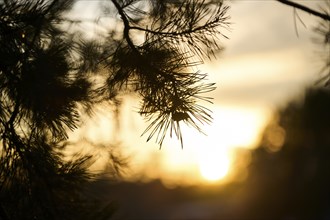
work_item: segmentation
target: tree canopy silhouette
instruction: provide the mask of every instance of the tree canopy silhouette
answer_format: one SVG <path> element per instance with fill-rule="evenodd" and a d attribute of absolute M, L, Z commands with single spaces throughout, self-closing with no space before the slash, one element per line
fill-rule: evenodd
<path fill-rule="evenodd" d="M 226 12 L 229 8 L 220 1 L 216 2 L 193 0 L 184 1 L 162 0 L 139 1 L 141 0 L 108 1 L 111 9 L 108 15 L 120 23 L 122 28 L 110 27 L 106 37 L 90 40 L 66 28 L 77 22 L 68 18 L 75 0 L 5 0 L 0 2 L 0 200 L 0 219 L 105 219 L 112 214 L 112 207 L 90 202 L 85 193 L 85 187 L 94 176 L 87 170 L 92 161 L 92 156 L 84 155 L 64 161 L 64 151 L 69 132 L 78 128 L 83 114 L 92 114 L 95 104 L 114 101 L 117 95 L 126 90 L 133 91 L 139 94 L 141 98 L 140 114 L 151 121 L 145 132 L 151 132 L 147 140 L 156 135 L 156 140 L 161 146 L 168 130 L 176 135 L 182 143 L 180 123 L 184 122 L 201 131 L 200 124 L 211 122 L 212 116 L 208 109 L 197 103 L 199 101 L 211 101 L 204 94 L 214 89 L 214 84 L 205 82 L 206 74 L 199 72 L 197 67 L 206 58 L 210 58 L 222 49 L 218 38 L 224 36 L 218 27 L 228 27 Z M 144 36 L 143 42 L 135 40 L 135 36 Z M 94 78 L 101 77 L 101 82 Z"/>

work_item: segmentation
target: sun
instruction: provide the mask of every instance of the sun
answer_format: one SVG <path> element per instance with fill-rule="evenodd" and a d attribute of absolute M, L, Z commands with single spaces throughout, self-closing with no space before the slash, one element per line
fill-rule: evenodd
<path fill-rule="evenodd" d="M 200 155 L 199 160 L 199 170 L 201 175 L 205 180 L 213 182 L 216 181 L 223 179 L 226 177 L 229 171 L 230 167 L 230 162 L 229 158 L 227 154 L 228 153 L 223 150 L 212 150 L 214 151 L 205 152 Z"/>

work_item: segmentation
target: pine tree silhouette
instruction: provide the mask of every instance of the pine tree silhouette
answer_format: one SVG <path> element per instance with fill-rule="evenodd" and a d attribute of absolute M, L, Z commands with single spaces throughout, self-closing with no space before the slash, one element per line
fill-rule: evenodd
<path fill-rule="evenodd" d="M 135 92 L 140 95 L 142 101 L 140 114 L 151 121 L 145 132 L 150 132 L 148 140 L 157 134 L 156 139 L 161 146 L 168 131 L 175 134 L 183 145 L 180 123 L 184 122 L 201 131 L 200 124 L 210 123 L 212 119 L 210 111 L 197 102 L 211 99 L 202 95 L 214 89 L 214 83 L 205 83 L 206 75 L 198 71 L 198 65 L 221 50 L 218 37 L 223 36 L 219 28 L 228 26 L 226 13 L 228 9 L 222 1 L 214 2 L 194 0 L 182 1 L 164 0 L 142 1 L 138 0 L 110 1 L 112 10 L 110 15 L 122 24 L 123 30 L 110 29 L 107 36 L 94 41 L 84 39 L 80 33 L 75 33 L 65 28 L 80 21 L 69 20 L 68 15 L 74 4 L 74 0 L 21 0 L 5 0 L 0 2 L 0 199 L 0 219 L 107 219 L 114 213 L 112 204 L 97 203 L 84 193 L 87 185 L 95 177 L 87 170 L 93 161 L 92 156 L 85 155 L 69 160 L 64 160 L 63 154 L 68 136 L 68 131 L 78 129 L 82 114 L 92 114 L 95 103 L 114 101 L 117 94 L 127 90 Z M 144 34 L 144 42 L 136 43 L 133 38 L 133 33 Z M 99 86 L 92 78 L 102 76 L 105 83 Z"/>

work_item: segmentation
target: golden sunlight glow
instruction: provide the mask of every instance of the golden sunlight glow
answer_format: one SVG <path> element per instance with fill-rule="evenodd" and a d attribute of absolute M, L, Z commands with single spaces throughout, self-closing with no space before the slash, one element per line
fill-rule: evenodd
<path fill-rule="evenodd" d="M 132 181 L 148 181 L 160 178 L 164 184 L 168 186 L 208 183 L 228 182 L 233 178 L 238 178 L 235 173 L 240 167 L 249 163 L 249 159 L 238 161 L 235 149 L 254 149 L 260 140 L 260 136 L 272 114 L 272 109 L 283 104 L 294 96 L 306 85 L 314 80 L 315 75 L 311 75 L 315 67 L 310 62 L 310 54 L 305 52 L 310 50 L 311 44 L 302 39 L 297 39 L 290 22 L 283 22 L 277 18 L 285 19 L 292 14 L 282 11 L 280 17 L 276 9 L 262 24 L 276 24 L 276 28 L 272 28 L 268 25 L 255 25 L 252 32 L 250 26 L 245 25 L 260 21 L 260 15 L 248 13 L 251 3 L 245 3 L 241 2 L 230 9 L 235 28 L 235 32 L 229 34 L 231 40 L 223 42 L 226 49 L 220 57 L 220 61 L 213 61 L 199 67 L 203 73 L 210 73 L 208 82 L 217 82 L 217 90 L 213 92 L 214 104 L 209 107 L 212 111 L 213 123 L 201 127 L 207 136 L 202 135 L 192 128 L 182 125 L 183 141 L 184 146 L 181 150 L 180 141 L 175 138 L 165 138 L 161 151 L 154 138 L 146 143 L 148 135 L 140 136 L 149 123 L 137 114 L 140 104 L 140 97 L 130 95 L 123 97 L 122 107 L 119 118 L 115 118 L 109 109 L 101 107 L 97 115 L 89 120 L 84 120 L 84 125 L 78 134 L 76 133 L 71 136 L 72 141 L 82 138 L 95 144 L 102 144 L 107 147 L 114 143 L 119 143 L 120 150 L 129 160 L 129 171 L 124 174 L 126 179 Z M 270 133 L 266 134 L 267 150 L 274 152 L 279 150 L 282 146 L 286 136 L 285 131 L 279 127 Z M 85 3 L 79 3 L 75 5 L 75 13 L 71 14 L 71 19 L 79 18 L 83 11 L 86 18 L 94 18 L 100 8 L 91 0 L 87 8 Z M 84 26 L 86 30 L 85 34 L 90 37 L 101 34 L 103 30 L 92 26 L 88 21 Z M 102 168 L 102 159 L 107 157 L 96 151 L 98 166 Z M 139 37 L 134 34 L 134 40 L 139 43 Z M 111 25 L 112 19 L 102 21 Z M 299 29 L 300 34 L 305 33 L 303 29 Z M 312 20 L 306 17 L 307 22 Z"/>
<path fill-rule="evenodd" d="M 149 181 L 155 179 L 161 179 L 164 184 L 169 187 L 180 185 L 184 185 L 206 183 L 222 183 L 230 181 L 237 165 L 235 161 L 233 151 L 236 147 L 249 148 L 253 148 L 258 141 L 260 131 L 262 130 L 269 115 L 267 110 L 263 110 L 251 108 L 240 108 L 225 106 L 216 106 L 212 107 L 214 120 L 212 124 L 203 126 L 204 135 L 195 130 L 190 127 L 182 125 L 183 141 L 184 146 L 182 150 L 180 142 L 174 137 L 170 138 L 166 137 L 161 151 L 153 139 L 146 144 L 144 135 L 142 138 L 141 133 L 146 126 L 143 119 L 131 113 L 132 111 L 128 106 L 132 106 L 132 102 L 124 104 L 126 105 L 121 116 L 121 130 L 125 131 L 122 144 L 120 148 L 124 155 L 128 155 L 130 159 L 129 163 L 130 165 L 129 171 L 124 175 L 127 180 L 134 181 Z M 98 116 L 98 113 L 94 119 L 86 122 L 86 129 L 82 129 L 81 133 L 78 137 L 84 136 L 86 140 L 107 146 L 117 138 L 110 134 L 114 132 L 120 133 L 113 123 L 112 116 L 102 117 L 102 110 Z M 99 163 L 95 167 L 99 169 L 103 168 L 100 156 L 98 153 Z"/>
<path fill-rule="evenodd" d="M 216 181 L 222 179 L 228 174 L 230 167 L 230 162 L 228 154 L 225 152 L 219 152 L 212 150 L 214 151 L 210 151 L 202 153 L 199 159 L 199 169 L 201 174 L 203 178 L 209 181 Z"/>
<path fill-rule="evenodd" d="M 214 109 L 214 120 L 212 124 L 203 127 L 206 135 L 201 134 L 189 127 L 182 126 L 182 130 L 184 139 L 184 149 L 180 149 L 180 143 L 175 138 L 166 140 L 162 150 L 158 153 L 162 154 L 162 163 L 160 167 L 165 170 L 157 173 L 162 175 L 162 179 L 169 185 L 171 181 L 183 184 L 187 181 L 182 178 L 183 176 L 191 182 L 225 182 L 230 180 L 231 174 L 234 170 L 236 166 L 234 163 L 232 151 L 235 147 L 253 148 L 258 142 L 260 132 L 262 131 L 268 116 L 267 110 L 247 109 L 240 109 L 232 107 L 217 107 Z"/>

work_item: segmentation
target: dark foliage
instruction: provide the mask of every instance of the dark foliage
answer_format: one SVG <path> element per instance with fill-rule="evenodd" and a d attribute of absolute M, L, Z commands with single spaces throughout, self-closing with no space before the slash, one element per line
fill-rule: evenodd
<path fill-rule="evenodd" d="M 210 123 L 212 118 L 209 110 L 196 102 L 211 100 L 202 95 L 214 89 L 214 84 L 204 82 L 206 75 L 199 72 L 197 66 L 202 63 L 203 58 L 209 58 L 222 49 L 218 42 L 218 38 L 221 34 L 218 28 L 227 26 L 226 8 L 221 1 L 217 2 L 192 0 L 186 1 L 141 1 L 137 0 L 117 1 L 108 1 L 116 12 L 109 15 L 123 25 L 123 29 L 111 28 L 107 36 L 96 40 L 85 40 L 80 33 L 73 33 L 63 28 L 80 22 L 66 19 L 75 1 L 63 0 L 6 0 L 0 2 L 0 200 L 0 219 L 106 219 L 113 214 L 113 204 L 103 204 L 88 193 L 86 187 L 96 177 L 87 170 L 94 160 L 90 155 L 81 155 L 68 161 L 64 155 L 68 132 L 79 127 L 82 114 L 93 114 L 93 105 L 102 102 L 116 102 L 116 96 L 123 91 L 133 91 L 139 93 L 142 101 L 140 113 L 152 122 L 146 131 L 151 131 L 148 140 L 158 132 L 157 142 L 161 145 L 168 130 L 175 133 L 182 143 L 180 123 L 184 122 L 201 131 L 199 124 Z M 118 170 L 122 160 L 110 154 L 114 170 Z M 145 36 L 142 43 L 133 40 L 133 31 Z"/>
<path fill-rule="evenodd" d="M 319 51 L 320 55 L 320 58 L 324 61 L 324 65 L 321 69 L 320 71 L 321 77 L 319 81 L 319 83 L 328 87 L 330 86 L 330 20 L 320 20 L 317 26 L 316 26 L 314 30 L 316 34 L 315 41 L 318 44 L 322 46 L 323 50 Z M 330 1 L 325 1 L 324 6 L 322 7 L 323 13 L 329 16 L 330 16 Z"/>
<path fill-rule="evenodd" d="M 93 177 L 87 169 L 92 162 L 91 156 L 81 156 L 68 161 L 64 160 L 63 150 L 63 143 L 67 138 L 67 131 L 75 129 L 79 120 L 78 105 L 92 104 L 89 81 L 83 75 L 79 75 L 73 62 L 72 55 L 74 49 L 70 36 L 61 29 L 59 25 L 62 21 L 62 15 L 71 8 L 73 1 L 5 1 L 0 3 L 0 108 L 0 219 L 91 219 L 92 214 L 103 204 L 90 201 L 85 192 L 85 187 Z"/>
<path fill-rule="evenodd" d="M 330 108 L 330 92 L 326 89 L 314 89 L 308 91 L 304 100 L 300 103 L 294 102 L 289 105 L 279 113 L 279 119 L 266 129 L 262 145 L 253 153 L 252 162 L 249 172 L 250 176 L 246 184 L 246 188 L 251 194 L 244 214 L 243 212 L 244 219 L 297 219 L 301 220 L 322 219 L 328 219 L 330 215 L 330 192 L 329 188 L 330 180 L 329 162 L 330 150 L 330 140 L 329 136 L 330 128 L 328 121 Z M 277 134 L 275 128 L 280 129 L 284 132 L 282 137 Z M 277 146 L 274 152 L 274 145 L 278 144 L 276 137 L 284 140 Z"/>

